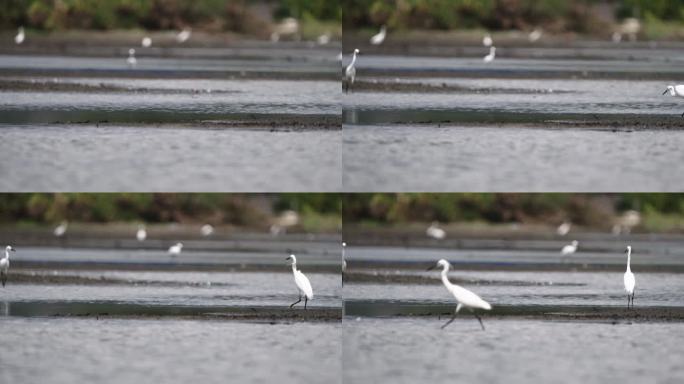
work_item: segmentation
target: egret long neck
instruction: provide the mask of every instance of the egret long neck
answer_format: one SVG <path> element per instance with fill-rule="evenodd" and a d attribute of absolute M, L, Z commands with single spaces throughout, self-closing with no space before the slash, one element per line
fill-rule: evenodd
<path fill-rule="evenodd" d="M 296 262 L 293 262 L 292 265 L 292 270 L 294 274 L 297 270 L 296 267 Z"/>
<path fill-rule="evenodd" d="M 357 54 L 358 53 L 354 52 L 352 60 L 350 64 L 350 66 L 354 66 L 355 62 L 357 58 Z"/>
<path fill-rule="evenodd" d="M 451 285 L 450 281 L 449 281 L 447 276 L 449 268 L 448 266 L 445 266 L 441 273 L 441 279 L 443 283 L 446 287 L 450 287 Z"/>
<path fill-rule="evenodd" d="M 632 249 L 628 250 L 628 257 L 626 270 L 627 272 L 631 272 L 630 263 L 631 265 L 631 250 Z"/>
<path fill-rule="evenodd" d="M 9 251 L 7 250 L 5 250 L 5 255 L 3 259 L 9 259 Z"/>

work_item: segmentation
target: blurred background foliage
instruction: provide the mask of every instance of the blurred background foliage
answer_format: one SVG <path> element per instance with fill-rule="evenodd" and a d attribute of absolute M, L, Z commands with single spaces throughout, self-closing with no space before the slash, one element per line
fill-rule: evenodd
<path fill-rule="evenodd" d="M 0 194 L 0 223 L 34 223 L 38 224 L 59 222 L 63 220 L 99 223 L 137 221 L 153 223 L 177 222 L 182 223 L 208 222 L 216 225 L 225 224 L 252 227 L 268 227 L 271 218 L 287 210 L 294 210 L 305 220 L 315 221 L 325 217 L 341 223 L 342 202 L 340 194 L 225 194 L 200 193 L 184 194 L 104 193 L 79 193 L 57 194 L 30 193 L 28 194 Z"/>
<path fill-rule="evenodd" d="M 22 25 L 39 30 L 85 29 L 103 30 L 137 28 L 151 30 L 181 29 L 188 26 L 198 30 L 215 32 L 219 31 L 252 32 L 267 28 L 270 21 L 276 22 L 284 17 L 294 17 L 301 20 L 329 21 L 339 23 L 342 17 L 342 12 L 339 1 L 316 0 L 127 0 L 1 0 L 0 5 L 0 29 L 12 29 Z"/>
<path fill-rule="evenodd" d="M 432 29 L 437 30 L 470 29 L 506 30 L 514 29 L 529 30 L 539 26 L 551 32 L 606 33 L 606 28 L 630 16 L 653 24 L 674 23 L 681 25 L 684 21 L 684 0 L 345 0 L 343 24 L 345 28 L 368 28 L 386 24 L 391 29 Z"/>
<path fill-rule="evenodd" d="M 345 194 L 343 219 L 344 223 L 391 226 L 414 222 L 427 222 L 437 221 L 442 223 L 465 222 L 540 224 L 557 225 L 566 220 L 585 227 L 602 229 L 611 228 L 619 216 L 630 210 L 640 212 L 642 219 L 641 228 L 648 230 L 661 231 L 684 230 L 684 194 L 553 194 L 493 194 L 471 193 L 439 194 L 395 194 L 381 193 L 379 194 Z"/>

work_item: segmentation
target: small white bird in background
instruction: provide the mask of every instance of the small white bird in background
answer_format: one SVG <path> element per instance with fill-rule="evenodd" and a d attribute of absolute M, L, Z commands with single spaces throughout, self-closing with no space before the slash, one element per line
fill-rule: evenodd
<path fill-rule="evenodd" d="M 214 232 L 214 228 L 213 226 L 209 224 L 205 224 L 200 228 L 200 232 L 202 236 L 206 237 L 212 235 Z"/>
<path fill-rule="evenodd" d="M 447 276 L 450 266 L 449 262 L 444 259 L 440 259 L 437 264 L 429 268 L 428 271 L 439 267 L 443 268 L 441 274 L 441 278 L 442 282 L 447 289 L 454 297 L 458 302 L 457 306 L 451 319 L 441 327 L 442 329 L 449 325 L 455 318 L 457 313 L 464 307 L 468 308 L 478 320 L 483 330 L 485 330 L 482 320 L 472 309 L 478 309 L 491 310 L 491 305 L 474 293 L 460 286 L 450 283 Z"/>
<path fill-rule="evenodd" d="M 147 236 L 147 234 L 146 229 L 144 225 L 139 225 L 136 233 L 136 237 L 139 242 L 145 241 Z"/>
<path fill-rule="evenodd" d="M 542 36 L 542 30 L 539 28 L 535 28 L 528 36 L 528 40 L 533 43 L 539 40 Z"/>
<path fill-rule="evenodd" d="M 561 254 L 563 258 L 567 257 L 573 254 L 577 251 L 578 245 L 578 241 L 574 240 L 569 244 L 564 246 L 561 250 Z"/>
<path fill-rule="evenodd" d="M 320 45 L 325 45 L 329 44 L 331 40 L 331 36 L 329 32 L 327 32 L 322 35 L 318 36 L 317 40 L 317 44 Z"/>
<path fill-rule="evenodd" d="M 437 221 L 433 221 L 430 226 L 426 229 L 426 235 L 431 238 L 435 239 L 440 240 L 444 239 L 446 236 L 446 232 L 442 229 L 440 228 L 438 223 Z"/>
<path fill-rule="evenodd" d="M 59 237 L 61 237 L 65 235 L 68 228 L 68 222 L 66 221 L 62 221 L 53 231 L 54 236 Z"/>
<path fill-rule="evenodd" d="M 491 47 L 493 44 L 493 40 L 491 36 L 491 35 L 488 34 L 484 36 L 482 42 L 483 46 L 487 47 Z"/>
<path fill-rule="evenodd" d="M 296 259 L 295 255 L 291 254 L 286 260 L 290 260 L 294 277 L 295 283 L 297 287 L 299 294 L 299 299 L 295 302 L 290 305 L 290 308 L 302 301 L 302 294 L 305 298 L 305 310 L 309 299 L 310 301 L 313 297 L 312 287 L 308 278 L 300 271 L 296 269 Z"/>
<path fill-rule="evenodd" d="M 496 47 L 492 46 L 491 45 L 489 54 L 484 57 L 483 60 L 485 63 L 489 63 L 491 62 L 495 59 L 495 55 Z"/>
<path fill-rule="evenodd" d="M 141 46 L 147 48 L 151 46 L 152 45 L 152 41 L 150 37 L 146 36 L 142 39 L 141 44 Z"/>
<path fill-rule="evenodd" d="M 570 222 L 565 221 L 557 227 L 557 234 L 561 236 L 564 236 L 568 234 L 570 230 L 572 225 Z"/>
<path fill-rule="evenodd" d="M 370 38 L 370 43 L 373 45 L 379 45 L 383 43 L 386 37 L 386 27 L 387 26 L 383 25 L 378 33 Z"/>
<path fill-rule="evenodd" d="M 344 279 L 347 266 L 346 260 L 345 257 L 346 242 L 342 242 L 342 286 L 344 286 Z"/>
<path fill-rule="evenodd" d="M 128 50 L 129 55 L 127 61 L 128 66 L 132 68 L 135 68 L 137 64 L 137 60 L 135 56 L 135 49 L 132 48 Z"/>
<path fill-rule="evenodd" d="M 176 41 L 181 44 L 184 43 L 190 39 L 192 33 L 190 28 L 184 28 L 183 30 L 179 32 L 176 36 Z"/>
<path fill-rule="evenodd" d="M 631 260 L 631 246 L 627 246 L 625 253 L 627 253 L 627 264 L 623 279 L 625 291 L 627 292 L 627 296 L 628 300 L 627 307 L 630 308 L 630 300 L 633 309 L 634 303 L 635 277 L 635 276 L 631 271 L 631 266 L 630 268 Z"/>
<path fill-rule="evenodd" d="M 357 59 L 357 55 L 360 53 L 359 49 L 355 49 L 353 55 L 352 60 L 345 70 L 345 77 L 347 81 L 346 84 L 346 91 L 348 92 L 351 87 L 352 87 L 355 80 L 356 73 L 355 64 Z"/>
<path fill-rule="evenodd" d="M 172 246 L 168 249 L 168 254 L 172 256 L 175 256 L 180 255 L 183 247 L 183 244 L 179 242 Z"/>
<path fill-rule="evenodd" d="M 10 251 L 15 252 L 17 251 L 14 248 L 9 245 L 7 245 L 5 251 L 5 256 L 1 259 L 0 260 L 0 278 L 3 288 L 5 285 L 7 280 L 9 268 L 10 266 L 9 253 Z"/>
<path fill-rule="evenodd" d="M 17 35 L 15 37 L 15 44 L 20 45 L 24 42 L 25 38 L 25 32 L 23 26 L 20 26 L 18 29 Z"/>

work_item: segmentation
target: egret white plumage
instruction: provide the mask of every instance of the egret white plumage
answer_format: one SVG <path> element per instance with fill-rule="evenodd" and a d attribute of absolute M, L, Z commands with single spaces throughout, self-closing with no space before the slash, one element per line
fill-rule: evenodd
<path fill-rule="evenodd" d="M 444 239 L 446 236 L 446 232 L 442 229 L 439 226 L 438 222 L 434 221 L 433 221 L 430 226 L 426 229 L 426 234 L 427 236 L 435 239 L 440 240 Z"/>
<path fill-rule="evenodd" d="M 325 45 L 329 44 L 331 40 L 331 36 L 329 32 L 327 32 L 322 35 L 318 36 L 317 40 L 317 44 L 320 45 Z"/>
<path fill-rule="evenodd" d="M 137 64 L 137 60 L 135 56 L 135 49 L 132 48 L 128 50 L 129 55 L 127 59 L 127 63 L 129 67 L 134 68 Z"/>
<path fill-rule="evenodd" d="M 16 35 L 14 40 L 17 45 L 21 45 L 24 42 L 25 38 L 25 32 L 23 26 L 20 26 L 18 29 L 17 35 Z"/>
<path fill-rule="evenodd" d="M 296 265 L 296 256 L 292 254 L 285 260 L 290 260 L 294 277 L 295 283 L 297 287 L 299 294 L 299 299 L 295 302 L 290 305 L 290 308 L 302 301 L 302 295 L 304 295 L 305 301 L 305 310 L 309 299 L 310 300 L 313 299 L 313 294 L 312 287 L 309 280 L 301 271 L 297 270 Z"/>
<path fill-rule="evenodd" d="M 347 265 L 345 257 L 346 242 L 342 242 L 342 286 L 344 286 L 344 273 L 345 275 Z"/>
<path fill-rule="evenodd" d="M 491 36 L 491 35 L 488 34 L 483 37 L 483 41 L 482 42 L 484 47 L 489 47 L 493 45 L 493 40 Z"/>
<path fill-rule="evenodd" d="M 181 251 L 182 251 L 183 245 L 183 244 L 179 242 L 169 248 L 168 250 L 168 254 L 172 255 L 170 256 L 175 256 L 180 255 Z"/>
<path fill-rule="evenodd" d="M 664 95 L 669 92 L 671 96 L 676 97 L 684 97 L 684 85 L 668 85 L 666 90 L 662 93 Z M 684 117 L 684 113 L 682 113 L 682 117 Z"/>
<path fill-rule="evenodd" d="M 449 325 L 455 318 L 457 313 L 464 307 L 470 310 L 473 315 L 477 318 L 483 331 L 485 328 L 479 315 L 472 311 L 474 309 L 478 309 L 491 310 L 491 305 L 474 293 L 464 288 L 450 282 L 447 275 L 450 268 L 450 263 L 444 259 L 440 259 L 437 264 L 427 269 L 431 270 L 438 267 L 442 267 L 441 276 L 442 282 L 446 288 L 454 297 L 458 302 L 457 306 L 451 319 L 441 327 L 442 329 Z"/>
<path fill-rule="evenodd" d="M 151 46 L 152 45 L 152 41 L 150 37 L 146 36 L 142 39 L 141 44 L 141 46 L 147 48 Z"/>
<path fill-rule="evenodd" d="M 370 38 L 370 43 L 373 45 L 379 45 L 383 43 L 386 37 L 386 27 L 387 26 L 383 25 L 378 33 Z"/>
<path fill-rule="evenodd" d="M 357 59 L 357 55 L 361 52 L 357 49 L 355 49 L 353 55 L 352 60 L 345 70 L 345 77 L 347 81 L 346 84 L 346 91 L 348 91 L 352 87 L 355 80 L 356 73 L 355 64 Z"/>
<path fill-rule="evenodd" d="M 61 237 L 65 235 L 68 228 L 68 223 L 67 221 L 63 221 L 54 229 L 53 234 L 57 237 Z"/>
<path fill-rule="evenodd" d="M 491 45 L 489 54 L 484 57 L 483 60 L 486 63 L 492 62 L 495 58 L 496 47 L 492 46 Z"/>
<path fill-rule="evenodd" d="M 191 29 L 187 28 L 184 28 L 183 30 L 179 32 L 176 36 L 176 41 L 181 44 L 187 41 L 191 36 Z"/>
<path fill-rule="evenodd" d="M 542 36 L 542 30 L 539 28 L 535 28 L 528 36 L 528 40 L 531 42 L 535 42 L 539 40 Z"/>
<path fill-rule="evenodd" d="M 627 260 L 626 271 L 623 278 L 624 286 L 625 290 L 627 293 L 627 297 L 628 301 L 627 306 L 629 308 L 631 303 L 632 309 L 634 305 L 635 275 L 631 271 L 630 263 L 631 265 L 631 246 L 627 246 L 625 253 L 627 253 Z"/>
<path fill-rule="evenodd" d="M 578 245 L 578 241 L 574 240 L 569 244 L 564 246 L 561 250 L 561 255 L 566 256 L 572 255 L 576 252 Z"/>
<path fill-rule="evenodd" d="M 5 251 L 5 256 L 1 259 L 0 260 L 0 278 L 3 287 L 5 286 L 7 279 L 9 268 L 10 267 L 9 252 L 17 252 L 14 248 L 9 245 L 7 245 Z"/>
<path fill-rule="evenodd" d="M 561 236 L 564 236 L 568 234 L 572 226 L 570 222 L 565 221 L 557 227 L 557 234 Z"/>
<path fill-rule="evenodd" d="M 214 228 L 212 225 L 208 224 L 204 224 L 200 229 L 201 235 L 206 237 L 212 235 L 214 232 Z"/>
<path fill-rule="evenodd" d="M 146 240 L 147 234 L 146 229 L 144 225 L 139 225 L 137 230 L 136 235 L 137 240 L 141 242 Z"/>

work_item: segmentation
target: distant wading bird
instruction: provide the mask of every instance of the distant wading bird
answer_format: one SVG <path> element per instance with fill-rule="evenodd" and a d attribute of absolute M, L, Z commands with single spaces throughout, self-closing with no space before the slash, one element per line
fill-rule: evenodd
<path fill-rule="evenodd" d="M 574 240 L 569 244 L 564 246 L 561 250 L 561 254 L 564 258 L 569 256 L 573 254 L 577 251 L 578 245 L 578 241 Z"/>
<path fill-rule="evenodd" d="M 565 221 L 557 227 L 557 234 L 561 236 L 564 236 L 568 234 L 571 228 L 572 224 L 569 222 Z"/>
<path fill-rule="evenodd" d="M 65 235 L 68 228 L 68 222 L 66 221 L 62 221 L 54 230 L 53 232 L 54 236 L 59 237 L 61 237 Z"/>
<path fill-rule="evenodd" d="M 136 235 L 137 240 L 141 242 L 145 240 L 146 240 L 147 234 L 146 230 L 144 225 L 139 225 Z"/>
<path fill-rule="evenodd" d="M 482 44 L 483 42 L 483 46 L 488 47 L 492 46 L 493 42 L 492 36 L 488 34 L 484 36 L 483 39 Z"/>
<path fill-rule="evenodd" d="M 446 232 L 442 229 L 439 227 L 438 222 L 434 221 L 433 221 L 430 226 L 426 229 L 426 235 L 434 239 L 441 240 L 445 238 L 446 236 Z"/>
<path fill-rule="evenodd" d="M 19 27 L 18 30 L 17 34 L 15 37 L 15 44 L 20 45 L 24 42 L 25 38 L 25 32 L 23 27 Z"/>
<path fill-rule="evenodd" d="M 627 292 L 627 296 L 628 302 L 627 307 L 630 308 L 630 300 L 633 309 L 634 303 L 635 277 L 635 276 L 631 271 L 630 265 L 631 261 L 631 246 L 627 246 L 625 253 L 627 253 L 627 264 L 623 279 L 625 291 Z"/>
<path fill-rule="evenodd" d="M 684 85 L 668 85 L 666 90 L 662 93 L 664 95 L 669 92 L 671 96 L 676 97 L 684 97 Z M 684 113 L 682 113 L 681 117 L 684 117 Z"/>
<path fill-rule="evenodd" d="M 490 50 L 489 54 L 484 57 L 483 60 L 485 63 L 489 63 L 493 61 L 495 59 L 495 55 L 496 47 L 492 46 L 490 46 Z"/>
<path fill-rule="evenodd" d="M 357 49 L 355 49 L 353 55 L 352 60 L 345 70 L 346 86 L 345 92 L 348 92 L 353 85 L 355 79 L 356 73 L 355 64 L 357 59 L 357 55 L 361 52 Z"/>
<path fill-rule="evenodd" d="M 383 25 L 380 31 L 375 35 L 371 37 L 370 42 L 373 45 L 379 45 L 383 43 L 386 37 L 386 27 L 387 26 Z"/>
<path fill-rule="evenodd" d="M 472 292 L 455 284 L 450 283 L 447 276 L 450 266 L 449 262 L 444 259 L 440 259 L 437 264 L 427 269 L 431 270 L 439 267 L 443 268 L 441 274 L 441 278 L 442 282 L 447 289 L 454 297 L 458 302 L 457 306 L 451 319 L 441 327 L 443 329 L 455 320 L 456 314 L 464 307 L 468 308 L 471 312 L 478 320 L 483 330 L 486 330 L 479 315 L 473 312 L 472 309 L 478 309 L 491 310 L 491 305 Z"/>
<path fill-rule="evenodd" d="M 181 44 L 187 41 L 191 36 L 191 29 L 187 28 L 184 28 L 183 30 L 176 35 L 176 41 Z"/>
<path fill-rule="evenodd" d="M 127 63 L 130 68 L 135 68 L 137 64 L 137 60 L 135 56 L 135 49 L 132 48 L 128 50 L 129 55 L 127 59 Z"/>
<path fill-rule="evenodd" d="M 302 295 L 304 295 L 305 301 L 305 310 L 309 299 L 310 301 L 313 297 L 312 287 L 308 278 L 300 271 L 296 269 L 296 259 L 295 255 L 291 254 L 286 260 L 291 260 L 291 264 L 295 282 L 299 293 L 299 299 L 295 302 L 290 305 L 290 309 L 291 308 L 302 301 Z"/>
<path fill-rule="evenodd" d="M 150 37 L 146 36 L 142 39 L 141 44 L 141 46 L 147 48 L 151 46 L 152 45 L 152 41 Z"/>
<path fill-rule="evenodd" d="M 180 255 L 181 252 L 183 247 L 183 244 L 179 242 L 172 246 L 168 249 L 168 254 L 172 255 L 170 256 L 175 256 Z"/>
<path fill-rule="evenodd" d="M 3 287 L 5 286 L 7 279 L 10 264 L 9 255 L 9 251 L 16 252 L 14 248 L 9 245 L 7 245 L 5 251 L 5 256 L 1 259 L 0 260 L 0 278 Z"/>

